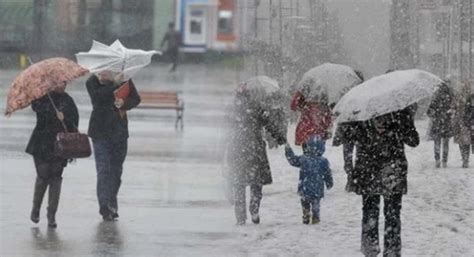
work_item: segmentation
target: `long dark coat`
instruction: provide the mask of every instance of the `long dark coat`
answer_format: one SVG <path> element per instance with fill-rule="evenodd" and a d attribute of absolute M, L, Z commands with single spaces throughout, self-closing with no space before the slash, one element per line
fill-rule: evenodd
<path fill-rule="evenodd" d="M 461 145 L 470 145 L 472 140 L 471 137 L 471 115 L 472 117 L 471 110 L 471 101 L 469 93 L 467 88 L 463 88 L 463 90 L 456 95 L 455 108 L 455 113 L 453 117 L 453 133 L 455 142 Z"/>
<path fill-rule="evenodd" d="M 244 97 L 237 97 L 230 119 L 230 137 L 229 141 L 227 159 L 230 169 L 230 178 L 234 185 L 266 185 L 272 183 L 272 179 L 271 172 L 266 150 L 266 143 L 263 136 L 264 130 L 270 134 L 277 142 L 280 145 L 286 143 L 286 134 L 280 129 L 283 121 L 279 119 L 285 116 L 280 109 L 271 111 L 264 110 L 263 108 L 250 102 Z M 271 117 L 281 117 L 276 119 Z"/>
<path fill-rule="evenodd" d="M 55 110 L 47 95 L 32 102 L 32 108 L 35 113 L 36 111 L 37 123 L 33 131 L 26 149 L 26 152 L 36 157 L 49 161 L 53 161 L 58 159 L 54 154 L 54 141 L 55 143 L 57 133 L 65 131 L 60 121 L 57 117 Z M 59 111 L 63 112 L 64 116 L 64 121 L 69 132 L 73 132 L 77 131 L 79 120 L 79 116 L 77 108 L 72 98 L 66 93 L 51 92 L 50 95 Z"/>
<path fill-rule="evenodd" d="M 471 134 L 471 144 L 474 145 L 474 94 L 471 94 L 471 95 L 468 107 L 466 113 L 466 120 L 467 118 L 470 122 Z M 473 153 L 474 155 L 474 150 Z"/>
<path fill-rule="evenodd" d="M 447 85 L 443 84 L 437 92 L 433 98 L 432 102 L 431 102 L 427 112 L 428 117 L 430 117 L 432 122 L 430 131 L 429 132 L 430 137 L 434 139 L 441 138 L 448 138 L 453 136 L 453 133 L 451 115 L 452 104 L 454 96 L 451 90 Z"/>
<path fill-rule="evenodd" d="M 379 132 L 375 126 L 374 120 L 357 123 L 354 128 L 355 133 L 351 133 L 352 137 L 348 140 L 355 143 L 357 147 L 355 166 L 349 181 L 348 190 L 363 195 L 378 195 L 405 194 L 407 191 L 407 173 L 408 165 L 404 149 L 405 144 L 409 146 L 414 147 L 419 144 L 419 137 L 414 124 L 413 113 L 406 109 L 405 110 L 385 115 L 376 119 L 384 123 L 385 131 Z"/>
<path fill-rule="evenodd" d="M 92 139 L 118 140 L 117 141 L 129 138 L 128 125 L 128 120 L 127 116 L 121 116 L 120 111 L 115 105 L 114 91 L 119 87 L 111 83 L 105 85 L 101 84 L 96 76 L 92 75 L 86 82 L 86 86 L 92 102 L 93 110 L 90 119 L 88 134 Z M 140 97 L 132 81 L 129 81 L 130 89 L 130 96 L 125 100 L 124 105 L 120 108 L 123 110 L 130 110 L 136 107 L 141 101 Z"/>

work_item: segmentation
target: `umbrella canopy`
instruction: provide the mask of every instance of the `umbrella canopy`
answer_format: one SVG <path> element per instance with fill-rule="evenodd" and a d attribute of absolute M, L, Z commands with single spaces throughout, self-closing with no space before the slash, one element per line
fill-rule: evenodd
<path fill-rule="evenodd" d="M 340 123 L 354 121 L 365 121 L 385 114 L 403 109 L 423 99 L 430 98 L 443 82 L 440 78 L 435 75 L 425 71 L 415 69 L 411 70 L 397 71 L 375 77 L 355 87 L 345 94 L 335 107 L 334 112 L 337 117 L 337 122 Z"/>
<path fill-rule="evenodd" d="M 239 93 L 248 93 L 252 100 L 258 103 L 264 103 L 277 93 L 279 92 L 280 88 L 278 82 L 266 76 L 258 76 L 250 79 L 240 84 L 238 90 Z"/>
<path fill-rule="evenodd" d="M 26 107 L 30 105 L 32 101 L 40 98 L 56 88 L 63 87 L 69 82 L 88 73 L 88 71 L 72 61 L 64 58 L 50 58 L 34 64 L 23 71 L 15 78 L 7 94 L 7 103 L 5 115 L 9 116 L 12 112 Z"/>
<path fill-rule="evenodd" d="M 152 50 L 153 51 L 146 51 L 138 49 L 129 49 L 123 46 L 119 40 L 117 40 L 109 46 L 96 41 L 94 41 L 89 52 L 81 52 L 76 54 L 77 62 L 83 67 L 87 69 L 92 73 L 94 73 L 106 70 L 125 74 L 125 80 L 130 78 L 138 71 L 151 63 L 151 57 L 155 54 L 161 54 L 161 52 Z"/>
<path fill-rule="evenodd" d="M 362 82 L 362 81 L 352 68 L 344 65 L 329 63 L 325 63 L 306 72 L 296 88 L 308 99 L 318 100 L 325 96 L 328 98 L 329 103 L 337 103 L 344 94 L 354 86 Z"/>

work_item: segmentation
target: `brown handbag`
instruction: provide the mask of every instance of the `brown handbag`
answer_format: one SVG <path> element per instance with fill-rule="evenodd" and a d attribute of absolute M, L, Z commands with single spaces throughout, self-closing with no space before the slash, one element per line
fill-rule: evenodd
<path fill-rule="evenodd" d="M 58 118 L 60 121 L 64 129 L 64 132 L 59 132 L 56 137 L 56 140 L 54 144 L 54 155 L 60 158 L 67 159 L 86 158 L 91 156 L 91 148 L 88 136 L 85 134 L 77 132 L 69 132 L 63 120 Z M 48 92 L 48 97 L 58 115 L 59 111 L 53 101 L 51 97 Z"/>

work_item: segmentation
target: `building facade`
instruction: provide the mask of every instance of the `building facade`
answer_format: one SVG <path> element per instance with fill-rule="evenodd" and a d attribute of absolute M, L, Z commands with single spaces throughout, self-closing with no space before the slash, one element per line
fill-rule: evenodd
<path fill-rule="evenodd" d="M 239 51 L 238 44 L 239 31 L 235 29 L 239 27 L 237 16 L 237 0 L 177 0 L 176 17 L 176 23 L 183 37 L 183 46 L 182 50 L 185 52 L 203 53 L 209 50 L 213 50 L 231 52 Z"/>
<path fill-rule="evenodd" d="M 421 1 L 417 1 L 413 7 L 414 11 L 410 17 L 415 21 L 416 26 L 412 27 L 416 30 L 410 33 L 417 35 L 412 41 L 417 47 L 414 52 L 417 66 L 421 68 L 432 72 L 442 77 L 454 77 L 459 80 L 463 80 L 474 79 L 472 62 L 474 50 L 472 46 L 474 28 L 473 27 L 473 0 L 425 0 Z"/>
<path fill-rule="evenodd" d="M 0 43 L 0 49 L 4 49 L 10 46 L 16 46 L 11 50 L 29 54 L 42 53 L 47 55 L 54 54 L 70 54 L 88 49 L 91 45 L 92 40 L 108 43 L 112 43 L 116 39 L 120 39 L 127 47 L 149 49 L 157 49 L 163 35 L 166 31 L 167 23 L 175 19 L 175 0 L 143 0 L 137 1 L 117 0 L 19 0 L 17 1 L 0 1 L 0 30 L 1 34 Z"/>

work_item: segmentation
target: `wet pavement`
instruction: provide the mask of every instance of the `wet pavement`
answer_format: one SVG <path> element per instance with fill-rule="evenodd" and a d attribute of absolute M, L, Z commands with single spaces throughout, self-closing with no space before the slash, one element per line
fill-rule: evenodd
<path fill-rule="evenodd" d="M 134 110 L 129 112 L 130 128 L 129 153 L 125 163 L 122 188 L 119 195 L 120 217 L 117 222 L 103 222 L 99 216 L 95 192 L 95 168 L 93 158 L 78 160 L 65 169 L 60 205 L 57 217 L 59 226 L 55 231 L 46 227 L 45 206 L 47 202 L 43 202 L 41 221 L 38 225 L 31 223 L 29 219 L 35 174 L 32 158 L 24 150 L 35 123 L 34 113 L 28 108 L 17 112 L 10 118 L 0 117 L 0 205 L 1 209 L 0 224 L 0 256 L 222 256 L 229 252 L 245 254 L 245 250 L 240 251 L 236 243 L 233 213 L 222 192 L 221 179 L 225 116 L 225 105 L 229 102 L 237 75 L 234 71 L 207 67 L 191 66 L 182 67 L 176 74 L 169 74 L 165 66 L 152 66 L 141 72 L 134 81 L 140 90 L 179 90 L 185 102 L 184 131 L 176 131 L 174 125 L 176 112 L 168 110 Z M 74 99 L 80 110 L 80 130 L 86 132 L 91 109 L 89 99 L 83 83 L 85 79 L 80 79 L 68 87 L 68 91 Z M 5 92 L 17 71 L 2 71 L 0 75 L 2 107 L 4 106 Z"/>

